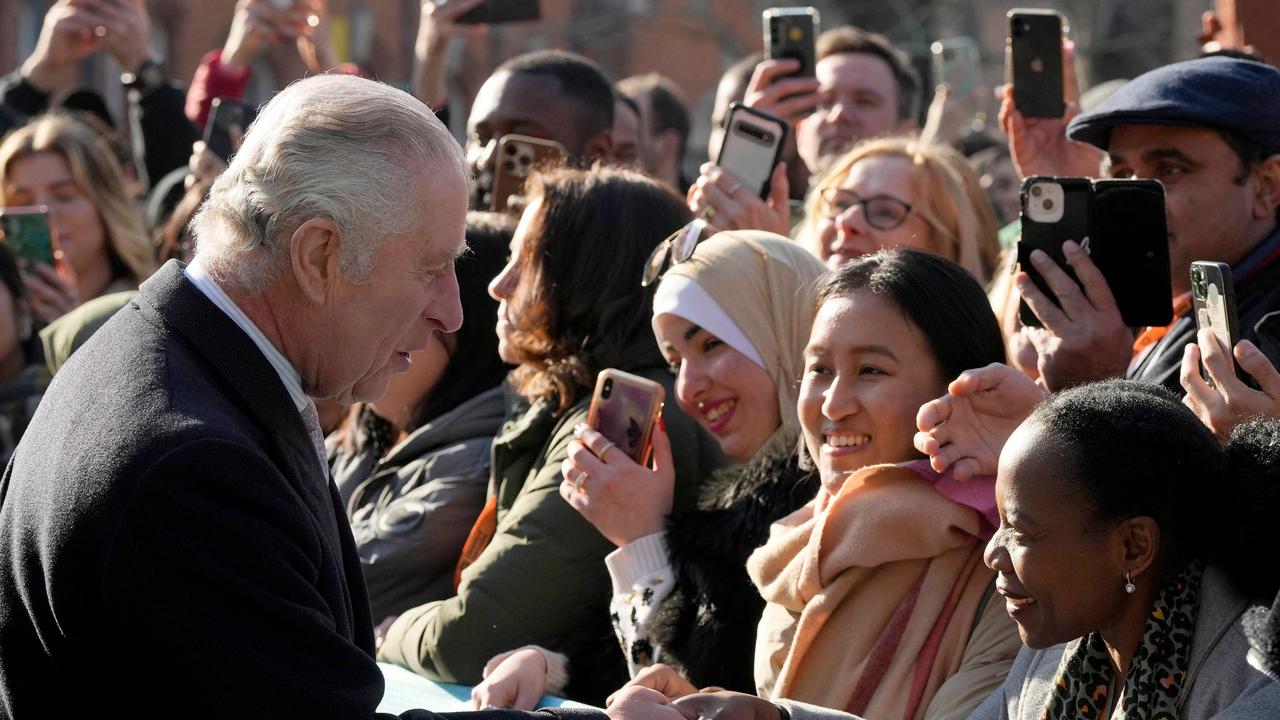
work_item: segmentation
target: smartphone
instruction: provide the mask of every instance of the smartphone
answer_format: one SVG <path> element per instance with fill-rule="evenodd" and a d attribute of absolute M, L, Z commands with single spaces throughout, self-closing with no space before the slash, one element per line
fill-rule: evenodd
<path fill-rule="evenodd" d="M 647 465 L 652 431 L 661 413 L 665 397 L 665 391 L 662 385 L 654 381 L 615 369 L 606 369 L 599 374 L 590 406 L 587 424 L 601 433 L 636 462 Z"/>
<path fill-rule="evenodd" d="M 973 94 L 978 86 L 980 77 L 979 62 L 980 56 L 976 42 L 969 36 L 942 39 L 931 44 L 932 67 L 935 84 L 946 84 L 954 97 Z"/>
<path fill-rule="evenodd" d="M 732 175 L 746 189 L 763 199 L 767 199 L 770 189 L 772 172 L 780 160 L 784 141 L 790 125 L 785 120 L 734 101 L 730 107 L 725 119 L 723 137 L 716 163 Z"/>
<path fill-rule="evenodd" d="M 813 78 L 816 61 L 816 39 L 819 31 L 820 17 L 818 10 L 812 7 L 776 7 L 767 9 L 763 13 L 763 26 L 765 55 L 767 59 L 790 58 L 800 62 L 800 68 L 789 76 Z"/>
<path fill-rule="evenodd" d="M 212 100 L 210 113 L 206 124 L 203 139 L 208 149 L 225 162 L 229 161 L 234 152 L 232 133 L 233 128 L 242 134 L 256 117 L 256 109 L 248 104 L 229 98 L 219 97 Z"/>
<path fill-rule="evenodd" d="M 1007 80 L 1013 87 L 1014 100 L 1021 114 L 1027 117 L 1060 118 L 1065 115 L 1063 50 L 1063 17 L 1055 11 L 1017 8 L 1008 12 L 1009 30 L 1007 41 Z"/>
<path fill-rule="evenodd" d="M 488 0 L 484 3 L 458 17 L 456 22 L 463 23 L 483 23 L 494 24 L 536 20 L 540 19 L 540 8 L 538 0 Z M 437 4 L 443 4 L 443 0 L 436 0 Z"/>
<path fill-rule="evenodd" d="M 0 240 L 9 247 L 17 258 L 26 262 L 30 268 L 39 262 L 54 268 L 56 243 L 45 205 L 36 207 L 10 207 L 0 209 Z"/>
<path fill-rule="evenodd" d="M 1205 261 L 1194 261 L 1190 269 L 1192 300 L 1198 330 L 1210 330 L 1226 350 L 1229 357 L 1234 358 L 1233 350 L 1239 339 L 1236 300 L 1230 267 L 1224 263 Z M 1209 379 L 1208 372 L 1202 367 L 1202 377 Z"/>
<path fill-rule="evenodd" d="M 1021 192 L 1022 237 L 1017 246 L 1018 263 L 1041 291 L 1056 302 L 1056 297 L 1030 262 L 1030 253 L 1037 248 L 1048 254 L 1073 280 L 1079 281 L 1062 252 L 1062 244 L 1069 239 L 1080 244 L 1105 278 L 1125 322 L 1130 327 L 1163 326 L 1172 322 L 1172 293 L 1163 185 L 1153 180 L 1071 178 L 1032 176 L 1024 181 Z M 1042 324 L 1024 301 L 1019 314 L 1024 325 L 1038 327 Z"/>
<path fill-rule="evenodd" d="M 523 208 L 519 202 L 513 204 L 511 199 L 523 197 L 527 180 L 535 172 L 562 165 L 567 161 L 568 153 L 562 145 L 553 141 L 516 134 L 508 134 L 501 138 L 498 145 L 498 156 L 495 160 L 494 177 L 490 200 L 491 210 L 495 212 L 520 212 Z"/>

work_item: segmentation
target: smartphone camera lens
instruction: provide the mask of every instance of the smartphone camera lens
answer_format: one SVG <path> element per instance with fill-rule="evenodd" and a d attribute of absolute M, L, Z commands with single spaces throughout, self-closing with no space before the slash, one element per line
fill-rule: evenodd
<path fill-rule="evenodd" d="M 1053 200 L 1047 198 L 1043 200 L 1043 206 L 1045 210 L 1052 210 L 1054 206 Z"/>
<path fill-rule="evenodd" d="M 607 378 L 604 383 L 602 388 L 601 395 L 602 399 L 608 399 L 611 395 L 613 385 L 613 381 Z"/>
<path fill-rule="evenodd" d="M 1038 198 L 1043 195 L 1043 188 L 1039 185 L 1033 185 L 1030 190 L 1030 194 L 1034 197 Z"/>
<path fill-rule="evenodd" d="M 1013 36 L 1016 38 L 1025 37 L 1030 31 L 1030 22 L 1024 19 L 1018 19 L 1013 22 L 1012 26 Z"/>

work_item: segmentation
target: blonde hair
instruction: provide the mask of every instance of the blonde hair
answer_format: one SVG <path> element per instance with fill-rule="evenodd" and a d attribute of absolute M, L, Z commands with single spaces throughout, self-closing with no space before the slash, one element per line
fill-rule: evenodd
<path fill-rule="evenodd" d="M 127 192 L 122 168 L 106 142 L 92 127 L 69 116 L 54 113 L 40 116 L 9 134 L 0 145 L 0 177 L 7 177 L 14 161 L 36 154 L 54 152 L 65 159 L 77 188 L 87 197 L 97 211 L 105 230 L 108 252 L 112 262 L 112 275 L 118 277 L 123 273 L 135 284 L 145 280 L 155 269 L 154 247 L 146 231 L 140 211 Z M 0 182 L 0 204 L 8 203 Z"/>
<path fill-rule="evenodd" d="M 926 220 L 936 236 L 946 234 L 943 240 L 950 244 L 935 249 L 938 253 L 962 266 L 984 285 L 992 279 L 1000 261 L 1000 247 L 997 234 L 998 228 L 993 209 L 968 161 L 958 152 L 946 146 L 925 143 L 909 137 L 890 137 L 870 140 L 860 143 L 833 164 L 831 169 L 812 191 L 808 200 L 807 217 L 810 232 L 816 237 L 815 225 L 822 209 L 821 195 L 826 189 L 839 187 L 857 163 L 866 159 L 881 157 L 903 157 L 911 163 L 910 183 L 914 199 L 913 210 Z"/>

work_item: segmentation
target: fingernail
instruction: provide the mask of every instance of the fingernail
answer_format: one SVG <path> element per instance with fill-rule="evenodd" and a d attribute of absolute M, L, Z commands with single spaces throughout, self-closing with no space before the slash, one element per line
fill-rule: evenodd
<path fill-rule="evenodd" d="M 661 416 L 659 416 L 658 421 L 658 427 L 660 431 L 664 434 L 666 434 L 665 419 Z"/>
<path fill-rule="evenodd" d="M 584 423 L 579 423 L 574 426 L 573 431 L 575 438 L 580 438 L 582 434 L 588 426 Z"/>

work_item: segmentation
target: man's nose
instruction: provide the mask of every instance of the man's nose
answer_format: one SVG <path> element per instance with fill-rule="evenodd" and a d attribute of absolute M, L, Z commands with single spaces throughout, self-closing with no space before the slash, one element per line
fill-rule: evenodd
<path fill-rule="evenodd" d="M 439 295 L 428 304 L 424 312 L 424 318 L 439 325 L 440 331 L 446 333 L 456 332 L 461 326 L 464 318 L 460 300 L 460 294 L 457 279 L 454 271 L 451 267 L 446 276 L 440 279 L 444 284 Z"/>

